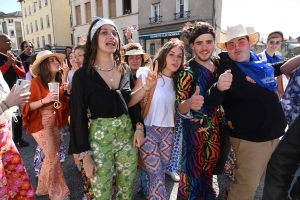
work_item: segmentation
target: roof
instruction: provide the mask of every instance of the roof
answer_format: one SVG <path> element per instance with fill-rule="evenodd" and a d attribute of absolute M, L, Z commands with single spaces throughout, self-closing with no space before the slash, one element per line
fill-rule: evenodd
<path fill-rule="evenodd" d="M 300 47 L 300 44 L 288 44 L 288 49 L 293 49 L 299 47 Z"/>
<path fill-rule="evenodd" d="M 22 12 L 21 11 L 17 11 L 9 13 L 5 13 L 1 11 L 0 12 L 0 16 L 3 17 L 22 17 Z"/>

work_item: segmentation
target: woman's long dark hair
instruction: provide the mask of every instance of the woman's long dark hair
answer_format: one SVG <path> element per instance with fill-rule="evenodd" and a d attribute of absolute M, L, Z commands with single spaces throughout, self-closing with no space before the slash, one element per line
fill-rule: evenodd
<path fill-rule="evenodd" d="M 171 49 L 177 46 L 182 50 L 182 60 L 179 69 L 172 74 L 172 78 L 174 83 L 174 87 L 176 87 L 178 75 L 180 70 L 183 69 L 183 66 L 185 62 L 184 43 L 184 42 L 176 38 L 177 39 L 173 39 L 173 37 L 169 42 L 165 43 L 164 46 L 159 49 L 153 61 L 153 65 L 155 65 L 155 62 L 157 59 L 158 63 L 158 74 L 161 73 L 166 66 L 166 58 L 167 54 L 171 51 Z"/>
<path fill-rule="evenodd" d="M 88 32 L 87 39 L 85 46 L 85 50 L 84 59 L 83 65 L 88 67 L 87 69 L 87 73 L 93 73 L 93 65 L 95 64 L 96 60 L 98 45 L 98 36 L 101 29 L 101 27 L 97 30 L 92 39 L 93 40 L 90 40 L 91 36 L 91 30 L 95 24 L 99 21 L 99 19 L 95 19 L 91 24 Z M 125 67 L 122 63 L 121 61 L 120 46 L 120 37 L 118 32 L 117 31 L 118 43 L 117 48 L 115 52 L 113 54 L 113 58 L 116 63 L 116 66 L 118 66 L 118 69 L 121 73 L 122 75 L 125 71 Z"/>
<path fill-rule="evenodd" d="M 47 58 L 39 64 L 39 68 L 40 68 L 39 72 L 39 76 L 40 76 L 42 80 L 42 84 L 47 88 L 48 88 L 48 83 L 51 82 L 52 82 L 53 78 L 51 74 L 49 69 L 50 65 L 49 58 Z M 56 74 L 55 78 L 55 82 L 59 82 L 61 86 L 62 82 L 62 72 L 60 69 Z"/>

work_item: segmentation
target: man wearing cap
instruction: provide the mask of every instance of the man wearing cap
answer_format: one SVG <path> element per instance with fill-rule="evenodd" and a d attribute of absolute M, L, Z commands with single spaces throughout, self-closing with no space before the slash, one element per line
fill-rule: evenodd
<path fill-rule="evenodd" d="M 5 80 L 11 89 L 14 85 L 19 77 L 25 77 L 25 71 L 20 58 L 16 58 L 14 54 L 10 51 L 12 47 L 11 40 L 9 36 L 5 34 L 0 34 L 0 69 L 2 73 Z M 21 116 L 17 116 L 18 122 L 14 122 L 13 127 L 14 125 L 14 141 L 16 145 L 23 146 L 25 147 L 29 145 L 28 142 L 24 141 L 22 138 L 22 116 L 19 114 L 17 114 Z"/>
<path fill-rule="evenodd" d="M 226 40 L 217 44 L 218 47 L 226 52 L 220 54 L 221 61 L 221 66 L 217 76 L 217 81 L 208 91 L 205 97 L 205 102 L 210 105 L 214 106 L 222 104 L 228 121 L 230 140 L 236 155 L 235 171 L 236 175 L 236 179 L 231 183 L 228 198 L 230 200 L 253 200 L 257 186 L 264 177 L 267 164 L 272 153 L 279 142 L 279 138 L 285 133 L 286 121 L 277 93 L 277 83 L 274 77 L 282 74 L 283 72 L 288 75 L 297 67 L 295 63 L 291 63 L 286 67 L 280 63 L 276 63 L 269 65 L 258 59 L 260 58 L 249 49 L 259 41 L 259 32 L 248 33 L 244 26 L 240 25 L 229 27 L 226 34 Z"/>

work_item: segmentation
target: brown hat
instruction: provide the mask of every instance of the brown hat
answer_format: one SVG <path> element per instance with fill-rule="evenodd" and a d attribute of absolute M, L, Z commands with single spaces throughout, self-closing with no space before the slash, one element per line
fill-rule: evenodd
<path fill-rule="evenodd" d="M 125 60 L 125 56 L 128 55 L 143 55 L 144 61 L 147 61 L 151 56 L 143 51 L 143 50 L 140 44 L 138 43 L 128 43 L 128 44 L 124 46 L 125 51 L 126 51 L 125 55 L 122 56 L 122 59 Z"/>
<path fill-rule="evenodd" d="M 253 46 L 259 41 L 260 35 L 258 32 L 254 32 L 254 30 L 252 27 L 248 27 L 248 33 L 247 30 L 244 26 L 239 24 L 240 25 L 236 25 L 229 28 L 228 29 L 226 33 L 226 40 L 216 44 L 221 49 L 225 51 L 227 51 L 227 48 L 226 43 L 231 40 L 238 37 L 247 36 L 249 37 L 249 42 L 251 47 Z"/>
<path fill-rule="evenodd" d="M 44 51 L 39 52 L 36 57 L 36 60 L 35 60 L 31 69 L 33 74 L 37 76 L 38 76 L 40 71 L 40 67 L 39 66 L 41 62 L 50 57 L 56 57 L 59 61 L 62 64 L 65 58 L 65 55 L 60 53 L 52 53 L 52 52 L 48 50 L 44 50 Z"/>

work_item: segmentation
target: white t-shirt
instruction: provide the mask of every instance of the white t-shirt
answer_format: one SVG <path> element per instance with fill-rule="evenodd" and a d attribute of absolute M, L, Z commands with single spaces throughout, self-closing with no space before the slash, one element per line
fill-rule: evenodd
<path fill-rule="evenodd" d="M 173 127 L 175 126 L 174 121 L 175 107 L 174 109 L 175 101 L 175 93 L 173 79 L 165 76 L 159 73 L 157 83 L 151 102 L 151 103 L 148 114 L 144 120 L 145 125 L 152 126 L 152 125 L 160 127 Z"/>

